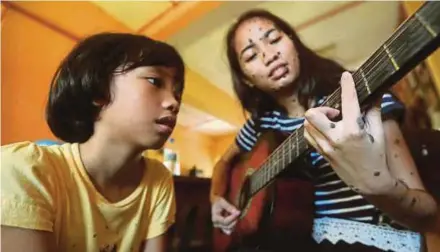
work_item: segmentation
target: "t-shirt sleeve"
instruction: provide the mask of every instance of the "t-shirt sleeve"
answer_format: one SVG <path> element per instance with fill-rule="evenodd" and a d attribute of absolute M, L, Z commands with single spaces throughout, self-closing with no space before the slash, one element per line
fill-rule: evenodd
<path fill-rule="evenodd" d="M 256 144 L 258 137 L 258 132 L 256 128 L 255 124 L 252 118 L 249 118 L 245 123 L 238 133 L 235 139 L 235 141 L 237 145 L 242 151 L 246 152 L 251 151 L 255 144 Z"/>
<path fill-rule="evenodd" d="M 156 167 L 161 169 L 165 169 L 164 173 L 164 177 L 158 187 L 156 191 L 157 194 L 153 203 L 152 201 L 153 207 L 152 208 L 153 210 L 150 217 L 150 224 L 147 231 L 147 235 L 146 239 L 150 239 L 160 235 L 164 234 L 175 221 L 176 209 L 175 194 L 174 187 L 174 183 L 172 175 L 165 167 Z"/>
<path fill-rule="evenodd" d="M 386 93 L 382 96 L 381 105 L 381 109 L 382 117 L 383 121 L 391 119 L 396 120 L 399 124 L 403 122 L 405 114 L 405 108 L 403 104 L 399 101 L 397 97 L 390 93 Z"/>
<path fill-rule="evenodd" d="M 40 148 L 35 144 L 28 142 L 6 145 L 1 147 L 1 225 L 28 229 L 48 231 L 52 232 L 54 223 L 53 194 L 51 183 L 52 174 L 50 174 L 50 164 Z"/>

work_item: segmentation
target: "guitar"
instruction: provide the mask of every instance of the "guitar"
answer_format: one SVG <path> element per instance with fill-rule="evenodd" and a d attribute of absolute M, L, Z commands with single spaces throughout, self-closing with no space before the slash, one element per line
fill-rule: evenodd
<path fill-rule="evenodd" d="M 234 231 L 230 236 L 224 234 L 217 228 L 214 232 L 213 251 L 226 251 L 237 246 L 252 247 L 264 247 L 265 243 L 299 249 L 299 251 L 309 251 L 307 237 L 311 235 L 313 220 L 313 187 L 310 180 L 302 178 L 281 178 L 281 174 L 289 170 L 294 170 L 291 166 L 299 167 L 298 162 L 311 150 L 303 136 L 304 130 L 301 126 L 287 137 L 282 137 L 273 132 L 263 134 L 250 153 L 233 164 L 229 175 L 228 190 L 225 198 L 241 210 L 241 215 Z M 354 72 L 353 76 L 361 109 L 364 110 L 374 101 L 419 63 L 440 46 L 440 2 L 425 2 L 415 13 L 402 23 L 390 37 Z M 339 109 L 341 105 L 341 89 L 337 88 L 321 105 Z M 287 242 L 291 244 L 281 244 L 281 240 Z M 277 239 L 282 236 L 289 239 Z"/>

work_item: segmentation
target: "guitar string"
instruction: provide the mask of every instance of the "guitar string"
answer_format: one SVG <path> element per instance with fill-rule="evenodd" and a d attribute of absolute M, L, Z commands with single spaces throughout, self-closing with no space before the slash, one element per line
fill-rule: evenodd
<path fill-rule="evenodd" d="M 323 105 L 325 105 L 327 103 L 331 103 L 335 101 L 335 99 L 339 99 L 340 95 L 340 88 L 338 88 L 327 100 Z M 376 76 L 370 74 L 371 72 L 372 71 L 368 71 L 366 75 L 367 76 L 369 76 L 366 78 L 371 80 L 369 81 L 375 84 L 377 82 L 372 81 L 370 81 L 376 77 Z M 382 49 L 379 54 L 381 59 L 382 61 L 384 57 L 383 56 L 384 52 Z M 357 80 L 356 82 L 360 83 L 359 76 L 355 74 L 354 77 L 355 80 Z M 361 95 L 365 94 L 365 90 L 361 90 L 357 89 L 357 90 Z M 381 61 L 380 60 L 379 64 L 382 65 L 387 62 Z M 358 87 L 362 88 L 360 89 L 366 88 L 358 84 L 357 88 Z M 366 62 L 371 64 L 371 61 L 375 61 L 373 60 L 369 60 Z M 397 37 L 392 39 L 393 40 L 399 39 L 401 37 Z M 377 62 L 373 63 L 377 66 L 378 64 Z M 397 48 L 398 50 L 403 47 L 401 47 L 401 46 Z M 421 36 L 417 36 L 417 38 L 422 38 Z M 418 30 L 419 32 L 425 30 Z M 389 66 L 388 62 L 386 65 Z M 377 87 L 375 86 L 374 86 L 373 89 Z M 379 58 L 379 56 L 375 58 Z M 360 71 L 356 72 L 359 73 L 359 72 Z M 372 87 L 370 86 L 369 86 L 370 88 Z"/>
<path fill-rule="evenodd" d="M 266 167 L 262 167 L 267 169 L 259 169 L 260 173 L 255 175 L 256 180 L 258 184 L 265 184 L 267 183 L 266 179 L 268 170 L 274 170 L 269 168 L 271 167 L 266 168 L 268 166 L 266 165 Z M 287 152 L 285 148 L 286 144 L 282 144 L 273 153 L 273 157 L 280 157 L 284 159 L 286 156 L 286 152 L 288 153 L 291 148 L 287 148 Z M 339 92 L 340 92 L 340 88 L 338 88 L 337 92 L 334 92 L 324 104 L 320 106 L 324 106 L 327 104 L 335 104 L 334 101 L 336 100 L 338 101 L 340 97 Z M 358 93 L 361 98 L 366 94 L 365 89 L 367 84 L 363 82 L 364 86 L 360 85 L 357 85 L 361 88 L 357 88 Z M 372 77 L 366 77 L 368 78 L 370 83 L 372 83 L 376 84 L 375 78 L 382 77 L 379 74 L 373 75 L 370 74 L 371 70 L 368 73 L 367 71 L 367 76 L 374 76 Z M 384 61 L 380 61 L 375 63 L 377 68 L 377 66 L 385 65 L 386 66 L 390 66 L 389 62 Z M 299 142 L 298 141 L 297 137 L 292 134 L 290 138 L 288 139 L 291 143 L 291 138 L 295 138 L 296 142 Z M 358 79 L 355 74 L 354 79 L 357 79 L 357 83 L 360 84 L 361 80 Z M 414 36 L 419 39 L 417 40 L 421 40 L 425 37 L 421 36 Z M 400 46 L 395 49 L 398 50 L 405 49 L 404 47 Z M 425 30 L 418 29 L 418 33 L 425 31 L 425 35 L 426 34 Z M 383 51 L 381 51 L 382 55 L 380 56 L 383 60 L 384 56 Z M 277 162 L 273 165 L 276 167 L 280 164 Z M 375 85 L 371 88 L 375 89 L 378 87 Z M 279 173 L 278 169 L 275 169 L 277 174 Z M 301 129 L 297 129 L 295 132 L 299 131 Z M 264 179 L 263 183 L 260 180 Z M 395 73 L 395 70 L 391 71 Z M 304 145 L 300 147 L 304 148 Z M 286 143 L 287 141 L 283 142 Z M 302 142 L 301 145 L 303 145 Z M 264 176 L 266 177 L 261 177 Z"/>
<path fill-rule="evenodd" d="M 361 70 L 368 69 L 364 74 L 365 78 L 367 78 L 369 84 L 373 82 L 374 86 L 369 86 L 370 90 L 372 88 L 375 90 L 379 85 L 373 80 L 381 76 L 375 70 L 379 65 L 383 65 L 390 66 L 389 62 L 383 60 L 389 60 L 390 58 L 383 49 L 383 46 L 377 49 L 371 58 L 366 61 L 353 75 L 353 79 L 358 80 L 355 82 L 360 83 L 364 77 L 359 75 L 361 75 Z M 416 31 L 418 33 L 422 33 L 426 34 L 426 29 L 419 29 L 425 27 L 413 27 L 416 26 L 420 26 L 420 22 L 413 22 L 416 20 L 412 17 L 395 33 L 383 44 L 393 49 L 394 43 L 400 39 L 402 39 L 402 34 L 407 31 L 411 28 L 417 28 Z M 339 99 L 341 90 L 339 86 L 326 100 L 321 106 L 324 106 L 328 104 L 331 104 Z M 280 155 L 284 158 L 286 153 L 283 144 L 282 144 L 272 152 L 267 159 L 272 158 L 271 156 Z M 364 81 L 362 85 L 357 85 L 356 90 L 361 98 L 366 92 L 367 85 Z M 408 49 L 409 47 L 401 42 L 395 50 L 398 51 L 402 49 Z M 262 169 L 257 169 L 261 172 L 254 173 L 252 177 L 257 178 L 257 176 L 262 176 Z M 422 40 L 425 37 L 412 34 L 412 37 L 416 37 L 418 40 Z M 266 160 L 262 166 L 263 166 L 267 163 Z M 294 131 L 299 131 L 301 127 Z M 397 70 L 395 70 L 390 73 L 391 74 Z M 413 44 L 416 43 L 412 40 Z M 281 148 L 283 148 L 281 152 L 280 151 Z M 260 181 L 260 178 L 256 179 Z M 294 134 L 292 134 L 289 138 Z"/>
<path fill-rule="evenodd" d="M 371 69 L 371 65 L 375 65 L 387 63 L 388 66 L 390 64 L 383 61 L 384 57 L 389 59 L 388 55 L 385 55 L 385 52 L 381 46 L 374 54 L 374 56 L 367 61 L 364 65 L 359 68 L 360 69 L 364 68 Z M 390 41 L 392 41 L 387 43 L 392 43 L 400 38 L 402 33 L 412 26 L 414 26 L 415 22 L 410 22 L 407 26 L 395 33 L 396 35 L 391 36 Z M 336 91 L 332 94 L 329 97 L 321 107 L 329 103 L 332 104 L 335 100 L 339 99 L 341 90 L 339 86 Z M 376 83 L 371 81 L 372 77 L 371 71 L 375 70 L 368 70 L 365 76 L 368 80 L 369 78 L 371 83 Z M 275 157 L 276 153 L 278 156 L 282 153 L 278 151 L 283 146 L 281 145 L 272 153 Z M 359 80 L 356 82 L 360 83 L 359 76 L 359 69 L 353 76 L 353 78 Z M 365 94 L 364 86 L 358 85 L 361 89 L 359 93 L 361 94 Z M 284 149 L 283 147 L 282 152 L 284 158 Z M 255 174 L 255 176 L 260 175 L 261 177 L 261 174 Z M 418 29 L 419 32 L 424 30 Z M 417 38 L 421 38 L 421 36 L 417 36 Z M 262 172 L 262 169 L 257 170 Z M 359 91 L 358 87 L 356 90 Z M 397 48 L 399 49 L 401 47 L 401 46 Z M 366 83 L 363 84 L 366 85 Z M 372 87 L 375 88 L 377 87 Z"/>

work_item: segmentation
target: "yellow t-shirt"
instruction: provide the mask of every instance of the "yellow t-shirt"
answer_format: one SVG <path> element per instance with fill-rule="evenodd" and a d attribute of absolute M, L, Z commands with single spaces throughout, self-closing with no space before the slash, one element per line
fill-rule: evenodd
<path fill-rule="evenodd" d="M 1 199 L 2 225 L 53 232 L 56 239 L 58 251 L 140 251 L 144 240 L 158 236 L 166 232 L 175 219 L 175 199 L 172 175 L 160 162 L 145 158 L 146 168 L 142 181 L 132 194 L 117 203 L 109 203 L 95 188 L 91 182 L 85 170 L 80 157 L 78 144 L 65 144 L 58 146 L 41 147 L 29 142 L 22 142 L 1 147 Z"/>

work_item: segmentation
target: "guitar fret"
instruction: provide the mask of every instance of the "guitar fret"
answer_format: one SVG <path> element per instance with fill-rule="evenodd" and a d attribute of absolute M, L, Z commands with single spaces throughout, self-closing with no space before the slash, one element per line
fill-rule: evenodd
<path fill-rule="evenodd" d="M 275 162 L 276 158 L 275 158 L 277 153 L 275 152 L 273 155 L 273 157 L 270 163 L 270 169 L 274 169 L 276 172 L 277 167 L 276 169 Z"/>
<path fill-rule="evenodd" d="M 269 175 L 267 178 L 266 176 L 265 183 L 266 185 L 271 179 L 271 178 Z M 267 170 L 274 170 L 274 169 L 273 165 L 272 167 L 269 167 L 271 168 Z M 277 164 L 275 162 L 274 166 L 276 167 Z M 279 158 L 275 159 L 275 160 L 279 160 L 277 159 Z"/>
<path fill-rule="evenodd" d="M 381 83 L 382 83 L 388 78 L 396 71 L 392 64 L 389 64 L 389 62 L 381 62 L 383 63 L 377 65 L 377 68 L 381 70 L 382 71 L 376 71 L 373 75 L 372 73 L 371 78 L 366 77 L 370 80 L 370 83 L 374 83 L 374 85 L 372 87 L 373 90 L 375 90 L 380 87 Z M 361 96 L 363 97 L 359 99 L 363 101 L 365 97 Z"/>
<path fill-rule="evenodd" d="M 273 158 L 272 158 L 268 168 L 271 169 L 277 170 L 276 169 L 275 163 L 276 161 L 276 153 L 277 155 L 276 151 L 273 155 Z"/>
<path fill-rule="evenodd" d="M 268 169 L 269 171 L 268 170 L 269 174 L 269 177 L 272 177 L 274 173 L 274 169 Z"/>
<path fill-rule="evenodd" d="M 261 182 L 260 184 L 261 178 L 259 177 L 257 177 L 256 184 L 256 188 L 261 188 Z"/>
<path fill-rule="evenodd" d="M 263 175 L 262 178 L 262 185 L 266 184 L 267 178 L 267 170 L 271 170 L 269 169 L 264 169 L 266 170 L 262 170 Z"/>
<path fill-rule="evenodd" d="M 283 144 L 281 147 L 282 152 L 281 153 L 282 158 L 281 156 L 282 162 L 282 167 L 285 167 L 285 158 L 284 160 L 285 154 L 284 156 L 285 152 L 285 148 Z"/>
<path fill-rule="evenodd" d="M 402 27 L 403 28 L 400 32 L 393 36 L 393 40 L 389 44 L 389 50 L 392 55 L 394 55 L 395 60 L 401 65 L 406 62 L 413 54 L 417 52 L 420 45 L 427 41 L 431 40 L 431 35 L 422 24 L 413 18 Z"/>
<path fill-rule="evenodd" d="M 386 53 L 390 59 L 394 68 L 396 69 L 394 70 L 398 70 L 400 68 L 393 56 L 391 54 L 386 43 L 383 45 L 383 49 L 384 48 Z"/>
<path fill-rule="evenodd" d="M 421 17 L 419 13 L 415 13 L 415 19 L 419 21 L 422 25 L 432 36 L 434 38 L 438 35 L 429 24 L 425 21 L 423 17 Z"/>
<path fill-rule="evenodd" d="M 361 74 L 361 76 L 364 82 L 364 84 L 369 95 L 371 94 L 371 92 L 368 80 L 367 79 L 362 68 L 359 69 L 359 70 Z"/>
<path fill-rule="evenodd" d="M 291 142 L 291 136 L 289 136 L 287 140 L 287 144 L 289 147 L 289 149 L 287 153 L 288 157 L 288 162 L 290 163 L 292 162 L 292 158 L 291 151 L 292 153 Z"/>
<path fill-rule="evenodd" d="M 272 167 L 271 171 L 272 170 L 276 175 L 277 171 L 276 167 Z"/>
<path fill-rule="evenodd" d="M 265 172 L 263 174 L 262 182 L 262 186 L 264 186 L 267 182 L 267 176 L 266 178 L 267 173 Z M 266 171 L 269 169 L 267 169 L 263 170 Z"/>
<path fill-rule="evenodd" d="M 295 134 L 296 149 L 296 157 L 300 156 L 299 155 L 299 151 L 298 140 L 298 133 L 299 127 L 296 131 L 295 129 L 296 136 Z"/>
<path fill-rule="evenodd" d="M 275 174 L 279 173 L 278 172 L 276 168 L 277 167 L 273 167 L 272 169 Z"/>

